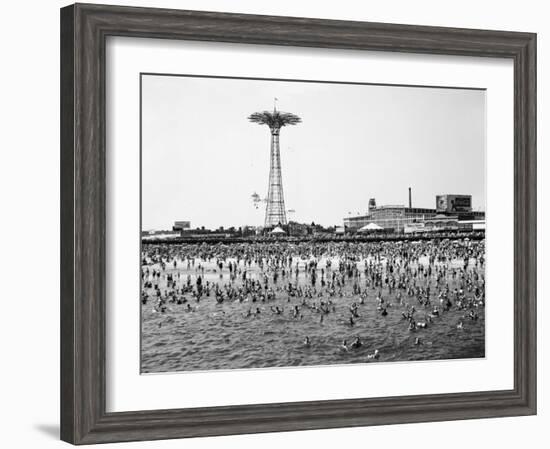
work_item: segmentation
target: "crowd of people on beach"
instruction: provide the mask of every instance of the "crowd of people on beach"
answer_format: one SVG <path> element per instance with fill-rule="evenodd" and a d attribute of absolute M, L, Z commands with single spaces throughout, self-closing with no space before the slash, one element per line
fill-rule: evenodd
<path fill-rule="evenodd" d="M 455 327 L 462 330 L 466 322 L 477 320 L 485 305 L 485 241 L 463 238 L 455 240 L 368 242 L 256 242 L 232 244 L 199 243 L 195 244 L 142 244 L 142 276 L 141 304 L 147 312 L 156 314 L 201 313 L 204 302 L 222 305 L 242 305 L 238 307 L 223 307 L 223 314 L 233 313 L 240 320 L 260 319 L 267 314 L 282 316 L 295 321 L 314 320 L 321 324 L 328 319 L 335 319 L 344 326 L 352 328 L 363 319 L 362 307 L 375 308 L 378 319 L 384 320 L 389 314 L 397 314 L 410 332 L 419 332 L 413 343 L 423 345 L 421 330 L 436 325 L 441 316 L 452 310 L 463 312 Z M 344 338 L 338 350 L 348 353 L 365 345 L 358 335 L 350 342 Z M 303 335 L 302 345 L 306 348 L 314 347 L 315 343 L 309 335 Z M 372 347 L 366 359 L 379 360 L 380 350 Z"/>

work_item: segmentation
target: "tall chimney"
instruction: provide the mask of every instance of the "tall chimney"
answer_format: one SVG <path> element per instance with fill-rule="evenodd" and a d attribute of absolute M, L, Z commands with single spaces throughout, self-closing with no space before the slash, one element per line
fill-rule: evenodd
<path fill-rule="evenodd" d="M 409 208 L 412 208 L 412 198 L 411 187 L 408 188 L 409 198 Z"/>

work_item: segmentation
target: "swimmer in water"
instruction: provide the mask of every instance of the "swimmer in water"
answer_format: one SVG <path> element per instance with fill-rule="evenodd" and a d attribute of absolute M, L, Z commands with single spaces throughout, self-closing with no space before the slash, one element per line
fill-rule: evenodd
<path fill-rule="evenodd" d="M 415 340 L 414 344 L 417 345 L 421 345 L 422 343 L 421 339 L 418 336 Z"/>
<path fill-rule="evenodd" d="M 362 343 L 360 337 L 356 337 L 354 341 L 352 342 L 351 347 L 353 349 L 357 349 L 361 347 L 362 345 Z"/>
<path fill-rule="evenodd" d="M 346 342 L 345 338 L 339 348 L 343 352 L 348 352 L 349 350 L 349 348 L 347 344 L 347 340 Z"/>
<path fill-rule="evenodd" d="M 306 347 L 310 347 L 311 346 L 311 342 L 309 336 L 306 336 L 303 341 L 303 345 Z"/>
<path fill-rule="evenodd" d="M 374 353 L 370 354 L 367 355 L 367 359 L 379 359 L 379 353 L 378 349 L 375 349 Z"/>
<path fill-rule="evenodd" d="M 278 315 L 282 314 L 283 310 L 284 309 L 280 309 L 279 306 L 276 306 L 275 309 L 272 305 L 271 307 L 271 311 L 276 314 Z"/>

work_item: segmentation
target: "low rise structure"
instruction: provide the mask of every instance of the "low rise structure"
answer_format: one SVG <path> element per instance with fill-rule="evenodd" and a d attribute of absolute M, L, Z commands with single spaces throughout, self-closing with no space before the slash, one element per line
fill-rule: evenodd
<path fill-rule="evenodd" d="M 403 232 L 406 226 L 436 216 L 436 210 L 424 208 L 411 208 L 400 205 L 385 205 L 372 208 L 371 207 L 367 215 L 348 217 L 344 219 L 344 225 L 346 230 L 354 232 L 367 225 L 373 223 L 383 228 L 388 231 L 399 232 Z"/>
<path fill-rule="evenodd" d="M 436 209 L 412 207 L 411 192 L 409 188 L 409 207 L 402 205 L 390 205 L 376 206 L 376 201 L 373 197 L 369 201 L 369 209 L 366 214 L 344 218 L 344 225 L 346 232 L 356 233 L 369 224 L 374 224 L 381 227 L 385 232 L 404 233 L 410 233 L 465 229 L 469 227 L 473 229 L 473 222 L 477 222 L 475 227 L 480 228 L 480 222 L 485 220 L 485 213 L 480 211 L 473 211 L 471 205 L 471 195 L 436 195 Z M 460 222 L 472 222 L 470 226 L 461 226 Z"/>

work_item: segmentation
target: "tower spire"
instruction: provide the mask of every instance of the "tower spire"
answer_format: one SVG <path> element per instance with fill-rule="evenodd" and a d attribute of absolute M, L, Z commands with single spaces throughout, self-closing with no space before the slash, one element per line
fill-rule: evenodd
<path fill-rule="evenodd" d="M 247 118 L 252 122 L 262 125 L 266 125 L 270 128 L 271 134 L 270 161 L 270 168 L 266 209 L 264 227 L 270 227 L 287 224 L 282 181 L 279 138 L 280 130 L 283 126 L 295 125 L 301 122 L 300 117 L 291 113 L 281 112 L 276 110 L 276 104 L 277 98 L 274 98 L 274 112 L 265 111 L 253 113 Z"/>

